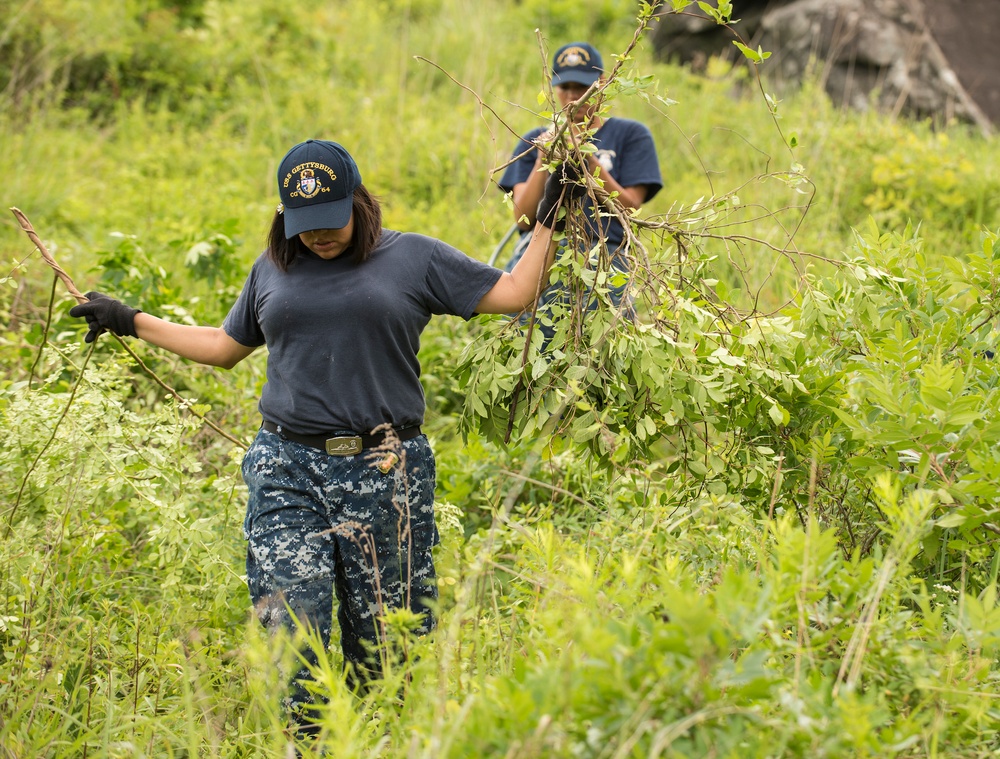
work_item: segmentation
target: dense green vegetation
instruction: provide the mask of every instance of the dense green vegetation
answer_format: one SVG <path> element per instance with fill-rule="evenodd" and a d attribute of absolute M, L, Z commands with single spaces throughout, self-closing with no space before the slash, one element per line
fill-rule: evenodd
<path fill-rule="evenodd" d="M 643 36 L 608 91 L 611 112 L 644 120 L 657 138 L 666 187 L 640 214 L 647 260 L 638 272 L 640 323 L 612 325 L 603 310 L 562 334 L 545 362 L 504 319 L 434 320 L 422 346 L 429 432 L 438 455 L 441 627 L 362 704 L 341 684 L 339 654 L 327 656 L 316 685 L 325 698 L 323 745 L 336 757 L 992 756 L 999 750 L 1000 390 L 995 359 L 1000 291 L 1000 146 L 958 124 L 933 126 L 835 110 L 814 83 L 779 98 L 745 65 L 713 64 L 704 78 L 656 60 Z M 435 235 L 485 260 L 510 224 L 510 213 L 492 182 L 518 135 L 545 118 L 539 32 L 549 51 L 570 38 L 592 39 L 610 58 L 634 39 L 639 4 L 626 0 L 371 0 L 308 5 L 270 0 L 101 3 L 90 0 L 10 2 L 0 24 L 0 129 L 4 208 L 19 207 L 80 290 L 102 289 L 165 318 L 220 324 L 261 246 L 274 204 L 273 172 L 288 146 L 313 135 L 343 142 L 357 158 L 366 184 L 385 200 L 387 226 Z M 256 354 L 232 372 L 211 371 L 130 340 L 146 371 L 110 337 L 84 347 L 82 324 L 66 316 L 72 301 L 10 215 L 0 229 L 3 254 L 0 408 L 0 757 L 287 756 L 276 696 L 293 647 L 266 640 L 251 618 L 243 575 L 241 448 L 200 422 L 202 414 L 240 441 L 252 437 L 265 356 Z M 595 276 L 570 259 L 559 263 L 567 277 Z M 405 640 L 409 621 L 399 614 L 389 624 Z"/>

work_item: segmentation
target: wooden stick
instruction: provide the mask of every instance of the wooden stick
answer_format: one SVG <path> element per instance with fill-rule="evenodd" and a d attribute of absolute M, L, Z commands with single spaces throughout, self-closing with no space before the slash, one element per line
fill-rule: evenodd
<path fill-rule="evenodd" d="M 55 272 L 58 277 L 62 280 L 70 294 L 81 303 L 89 302 L 88 298 L 78 290 L 72 279 L 58 264 L 38 236 L 26 216 L 16 207 L 10 208 L 22 229 L 36 247 L 44 260 Z M 245 448 L 246 444 L 222 429 L 205 416 L 195 411 L 188 402 L 175 390 L 160 379 L 125 342 L 120 336 L 110 333 L 146 373 L 162 388 L 179 402 L 181 406 L 187 408 L 213 430 L 236 445 Z"/>
<path fill-rule="evenodd" d="M 14 215 L 22 229 L 39 251 L 47 264 L 51 267 L 66 286 L 71 295 L 81 303 L 88 302 L 88 298 L 79 291 L 70 277 L 58 264 L 38 236 L 25 215 L 17 207 L 10 207 L 11 211 Z"/>

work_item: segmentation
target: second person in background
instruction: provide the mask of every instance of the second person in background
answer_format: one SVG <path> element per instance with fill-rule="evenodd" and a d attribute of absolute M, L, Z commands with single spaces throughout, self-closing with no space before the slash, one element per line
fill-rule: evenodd
<path fill-rule="evenodd" d="M 617 193 L 618 201 L 627 209 L 637 209 L 657 194 L 663 185 L 655 146 L 651 132 L 645 125 L 635 120 L 600 115 L 596 102 L 586 102 L 573 113 L 574 128 L 593 132 L 591 140 L 595 151 L 588 156 L 587 171 L 600 179 L 606 192 Z M 507 167 L 499 182 L 500 189 L 512 194 L 514 219 L 522 234 L 505 269 L 510 272 L 524 253 L 536 220 L 536 209 L 542 197 L 548 173 L 543 167 L 544 154 L 537 146 L 551 138 L 551 127 L 539 126 L 523 134 L 511 155 L 517 159 Z M 595 83 L 605 81 L 604 63 L 600 52 L 588 42 L 572 42 L 559 48 L 553 57 L 551 84 L 564 112 L 578 102 Z M 599 215 L 596 208 L 587 207 L 588 229 L 587 250 L 603 241 L 614 267 L 623 271 L 627 270 L 627 262 L 621 249 L 625 238 L 624 228 L 617 218 Z M 562 294 L 564 286 L 558 282 L 549 287 L 540 299 L 540 304 L 551 302 Z M 621 298 L 621 288 L 612 288 L 612 298 L 617 305 Z M 543 329 L 550 338 L 552 331 Z"/>

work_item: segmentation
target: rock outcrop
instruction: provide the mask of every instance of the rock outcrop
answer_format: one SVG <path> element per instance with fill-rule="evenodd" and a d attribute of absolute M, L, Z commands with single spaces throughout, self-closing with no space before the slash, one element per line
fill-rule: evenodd
<path fill-rule="evenodd" d="M 652 37 L 660 58 L 673 59 L 699 69 L 713 54 L 737 60 L 743 58 L 732 42 L 738 35 L 745 44 L 772 52 L 772 56 L 759 67 L 768 84 L 783 92 L 809 75 L 817 75 L 834 103 L 858 109 L 876 107 L 883 111 L 943 122 L 958 119 L 976 124 L 988 133 L 1000 122 L 1000 48 L 990 39 L 991 31 L 1000 28 L 1000 0 L 760 0 L 734 0 L 734 17 L 740 20 L 729 29 L 719 26 L 692 6 L 684 14 L 664 14 Z"/>

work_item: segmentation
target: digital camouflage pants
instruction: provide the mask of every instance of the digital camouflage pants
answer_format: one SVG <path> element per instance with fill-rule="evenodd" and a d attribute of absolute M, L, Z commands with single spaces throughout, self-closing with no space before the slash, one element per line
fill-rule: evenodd
<path fill-rule="evenodd" d="M 404 607 L 424 616 L 418 633 L 430 632 L 436 622 L 425 601 L 438 598 L 431 549 L 438 539 L 434 518 L 435 461 L 426 436 L 390 443 L 397 459 L 386 461 L 386 447 L 340 458 L 261 429 L 242 460 L 242 474 L 250 492 L 243 533 L 248 542 L 247 573 L 250 595 L 258 618 L 269 631 L 294 630 L 297 623 L 319 632 L 325 649 L 330 643 L 335 596 L 344 661 L 353 685 L 358 686 L 381 674 L 381 657 L 385 652 L 380 620 L 387 611 Z M 293 677 L 284 707 L 292 719 L 299 722 L 312 699 L 304 682 L 310 678 L 305 665 Z M 304 648 L 304 658 L 315 664 L 316 652 Z"/>

